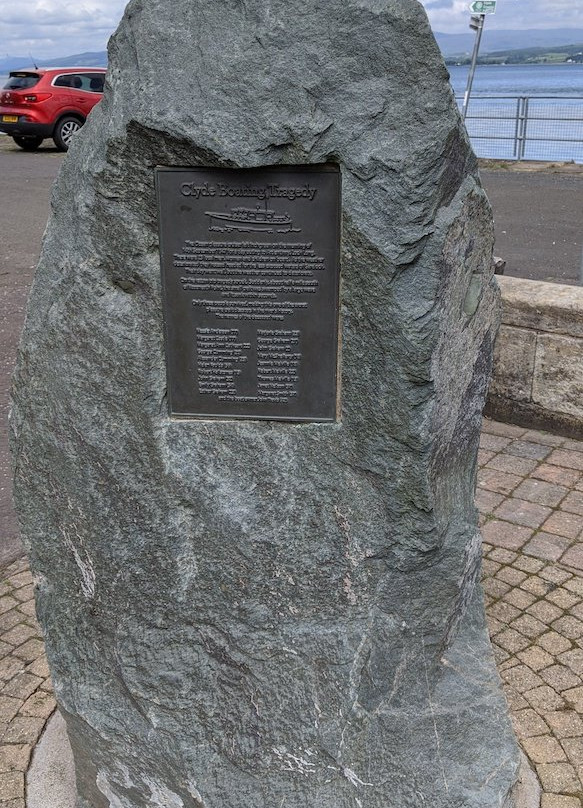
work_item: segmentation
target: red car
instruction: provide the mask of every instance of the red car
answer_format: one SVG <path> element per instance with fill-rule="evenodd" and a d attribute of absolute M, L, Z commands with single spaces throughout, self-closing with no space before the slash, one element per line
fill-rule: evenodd
<path fill-rule="evenodd" d="M 12 71 L 6 84 L 0 94 L 0 131 L 10 135 L 18 146 L 26 150 L 36 150 L 45 138 L 52 138 L 58 149 L 66 151 L 73 136 L 83 125 L 89 112 L 102 98 L 106 70 L 102 68 L 67 67 L 63 68 L 47 68 Z"/>

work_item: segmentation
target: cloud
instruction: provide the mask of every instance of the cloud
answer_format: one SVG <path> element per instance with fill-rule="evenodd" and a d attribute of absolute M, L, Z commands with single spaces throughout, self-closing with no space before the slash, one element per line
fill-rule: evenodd
<path fill-rule="evenodd" d="M 578 0 L 498 0 L 496 14 L 487 16 L 487 27 L 492 30 L 537 28 L 537 29 L 560 28 L 583 28 L 583 4 Z M 459 33 L 468 31 L 470 12 L 469 8 L 470 0 L 421 0 L 428 14 L 430 22 L 434 30 L 447 33 Z"/>
<path fill-rule="evenodd" d="M 105 49 L 109 37 L 116 28 L 125 8 L 125 0 L 105 0 L 98 2 L 91 0 L 34 0 L 24 5 L 16 4 L 3 10 L 0 16 L 0 39 L 3 51 L 1 55 L 20 56 L 32 53 L 36 59 L 48 59 L 88 51 L 97 51 Z"/>
<path fill-rule="evenodd" d="M 87 51 L 97 51 L 105 49 L 108 38 L 117 26 L 125 6 L 125 0 L 30 0 L 26 3 L 5 3 L 0 18 L 0 39 L 3 51 L 0 56 L 24 56 L 31 52 L 36 59 L 51 59 Z M 496 14 L 488 17 L 487 29 L 556 28 L 583 28 L 583 2 L 579 0 L 499 0 Z M 422 0 L 434 30 L 450 33 L 467 32 L 470 14 L 468 0 Z"/>

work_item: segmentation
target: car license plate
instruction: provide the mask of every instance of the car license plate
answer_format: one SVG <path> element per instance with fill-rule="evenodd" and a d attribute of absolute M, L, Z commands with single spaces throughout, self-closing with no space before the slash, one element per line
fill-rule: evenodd
<path fill-rule="evenodd" d="M 18 116 L 8 115 L 3 115 L 2 118 L 2 122 L 5 123 L 17 123 L 18 121 Z"/>

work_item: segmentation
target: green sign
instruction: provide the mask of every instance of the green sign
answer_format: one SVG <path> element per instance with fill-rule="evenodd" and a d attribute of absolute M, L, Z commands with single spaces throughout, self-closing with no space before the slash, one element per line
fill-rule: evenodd
<path fill-rule="evenodd" d="M 474 0 L 470 5 L 470 11 L 474 14 L 491 14 L 495 13 L 496 7 L 496 0 Z"/>

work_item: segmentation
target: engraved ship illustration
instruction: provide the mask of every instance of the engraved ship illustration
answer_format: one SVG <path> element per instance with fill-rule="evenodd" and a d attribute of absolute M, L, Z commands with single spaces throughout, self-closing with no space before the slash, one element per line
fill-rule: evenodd
<path fill-rule="evenodd" d="M 236 230 L 240 232 L 277 232 L 281 233 L 294 232 L 300 232 L 300 228 L 294 228 L 292 218 L 287 212 L 280 213 L 257 204 L 256 208 L 242 207 L 232 208 L 230 212 L 205 211 L 210 220 L 209 230 L 222 232 Z"/>

